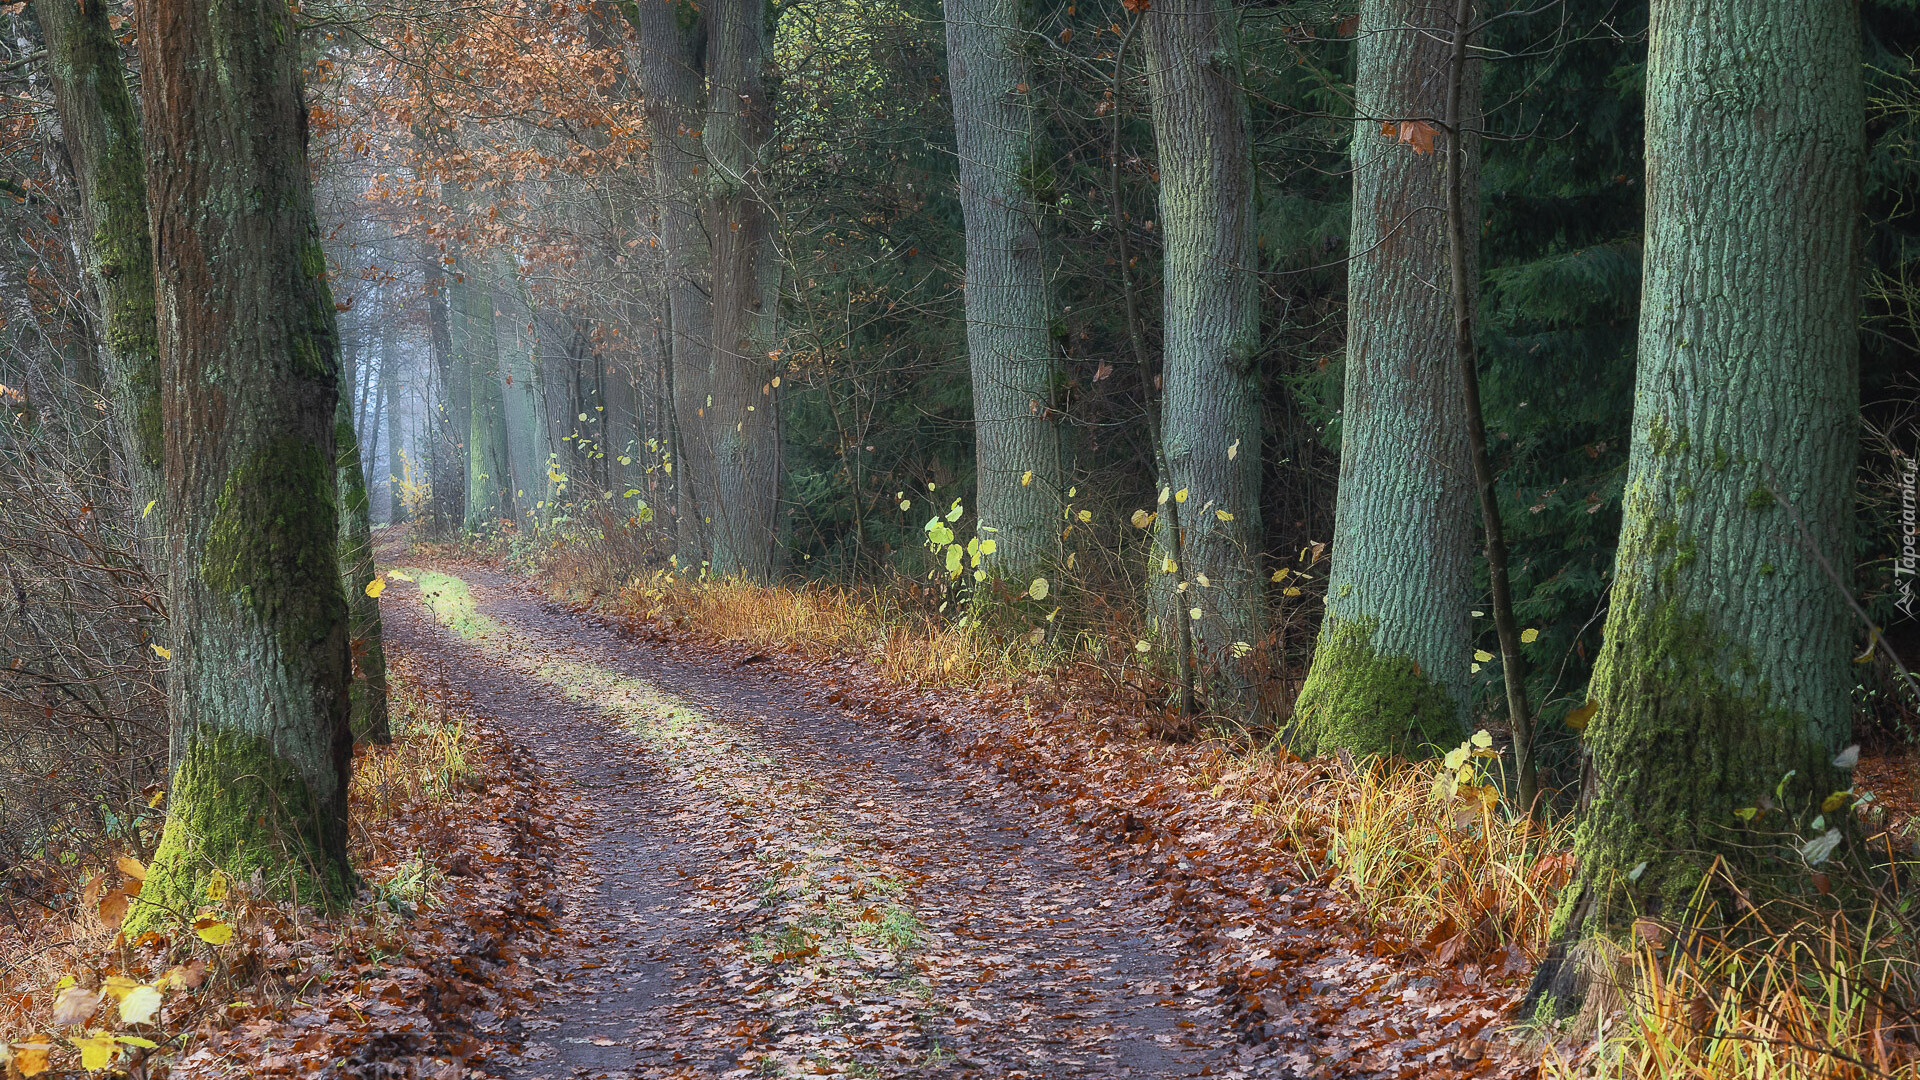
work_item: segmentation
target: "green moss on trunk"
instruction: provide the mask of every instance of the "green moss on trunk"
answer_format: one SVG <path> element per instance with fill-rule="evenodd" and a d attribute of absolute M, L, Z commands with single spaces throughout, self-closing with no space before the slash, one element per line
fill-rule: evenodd
<path fill-rule="evenodd" d="M 1339 621 L 1329 617 L 1298 702 L 1290 742 L 1292 750 L 1304 756 L 1324 755 L 1343 748 L 1359 756 L 1377 755 L 1422 756 L 1457 744 L 1464 732 L 1458 703 L 1410 657 L 1380 654 L 1373 645 L 1374 624 L 1367 620 Z"/>
<path fill-rule="evenodd" d="M 344 793 L 317 795 L 292 763 L 280 756 L 266 739 L 231 731 L 219 731 L 190 740 L 174 773 L 164 837 L 127 927 L 132 932 L 165 925 L 177 918 L 190 918 L 206 901 L 206 883 L 215 868 L 238 881 L 262 880 L 269 895 L 332 908 L 349 899 L 358 884 L 347 863 Z"/>
<path fill-rule="evenodd" d="M 327 637 L 346 612 L 335 570 L 337 519 L 332 464 L 318 445 L 294 438 L 272 440 L 231 472 L 218 499 L 199 567 L 203 580 L 216 593 L 253 610 L 266 625 L 278 628 L 281 647 L 292 655 Z"/>

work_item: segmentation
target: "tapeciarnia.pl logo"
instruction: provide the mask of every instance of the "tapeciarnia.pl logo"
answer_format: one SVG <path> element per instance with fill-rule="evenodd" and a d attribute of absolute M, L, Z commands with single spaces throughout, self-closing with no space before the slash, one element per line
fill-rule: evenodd
<path fill-rule="evenodd" d="M 1920 479 L 1920 462 L 1910 455 L 1900 458 L 1899 485 L 1901 497 L 1900 532 L 1899 549 L 1894 561 L 1894 572 L 1898 595 L 1896 607 L 1909 618 L 1915 617 L 1915 577 L 1920 568 L 1920 537 L 1917 533 L 1916 520 L 1916 481 Z"/>

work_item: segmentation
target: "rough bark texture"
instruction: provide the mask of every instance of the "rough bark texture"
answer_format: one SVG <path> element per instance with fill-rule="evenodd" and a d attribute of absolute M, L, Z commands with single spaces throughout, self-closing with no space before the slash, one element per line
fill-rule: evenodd
<path fill-rule="evenodd" d="M 1459 743 L 1469 702 L 1470 609 L 1474 596 L 1474 505 L 1463 390 L 1455 359 L 1445 223 L 1446 135 L 1436 135 L 1433 154 L 1397 139 L 1401 122 L 1430 123 L 1446 115 L 1450 43 L 1445 33 L 1455 15 L 1449 0 L 1366 0 L 1361 4 L 1357 46 L 1354 178 L 1347 338 L 1335 531 L 1321 640 L 1297 705 L 1291 747 L 1300 754 L 1414 754 Z M 1471 155 L 1463 177 L 1465 221 L 1478 222 L 1478 163 Z M 1478 79 L 1470 79 L 1462 114 L 1477 116 Z"/>
<path fill-rule="evenodd" d="M 365 591 L 376 575 L 371 536 L 370 497 L 351 413 L 352 366 L 343 364 L 335 431 L 336 465 L 336 497 L 339 508 L 338 569 L 349 612 L 349 647 L 352 660 L 351 708 L 350 721 L 356 742 L 385 743 L 391 740 L 386 690 L 387 685 L 379 602 Z"/>
<path fill-rule="evenodd" d="M 1841 586 L 1822 572 L 1799 533 L 1837 566 L 1848 567 L 1858 391 L 1858 208 L 1864 135 L 1859 22 L 1853 4 L 1768 0 L 1736 5 L 1698 0 L 1656 0 L 1652 8 L 1647 95 L 1647 225 L 1637 384 L 1622 532 L 1602 650 L 1591 686 L 1599 707 L 1587 730 L 1596 784 L 1575 838 L 1579 872 L 1555 916 L 1557 947 L 1534 985 L 1565 1008 L 1579 999 L 1579 937 L 1618 932 L 1635 913 L 1679 919 L 1714 857 L 1728 858 L 1749 887 L 1807 888 L 1807 870 L 1791 849 L 1830 794 L 1850 785 L 1831 760 L 1849 735 L 1850 631 Z M 1735 811 L 1772 806 L 1746 827 Z"/>
<path fill-rule="evenodd" d="M 465 526 L 470 532 L 491 529 L 514 514 L 502 375 L 494 315 L 495 309 L 491 287 L 469 260 L 462 260 L 462 269 L 451 288 L 457 365 L 465 369 L 469 399 Z"/>
<path fill-rule="evenodd" d="M 706 18 L 687 5 L 661 0 L 638 0 L 621 6 L 639 38 L 637 64 L 651 143 L 661 242 L 665 246 L 668 347 L 675 448 L 673 467 L 680 556 L 694 566 L 706 558 L 712 500 L 712 460 L 705 431 L 713 339 L 711 248 L 701 218 L 700 184 L 703 155 L 699 137 L 704 98 Z"/>
<path fill-rule="evenodd" d="M 714 575 L 766 580 L 772 572 L 780 485 L 778 397 L 773 391 L 779 336 L 780 263 L 774 243 L 774 216 L 765 202 L 768 180 L 761 172 L 761 155 L 771 130 L 770 106 L 763 83 L 767 33 L 765 5 L 757 0 L 714 0 L 710 5 L 709 71 L 711 87 L 703 139 L 707 155 L 713 263 L 711 368 L 704 428 L 712 458 L 713 490 L 709 557 Z"/>
<path fill-rule="evenodd" d="M 338 572 L 335 443 L 340 347 L 308 180 L 298 34 L 284 0 L 144 0 L 139 13 L 149 190 L 153 199 L 169 547 L 169 607 L 175 637 L 169 695 L 174 767 L 165 829 L 133 921 L 136 927 L 195 910 L 213 867 L 245 880 L 258 871 L 275 891 L 320 904 L 345 900 L 355 883 L 346 858 L 346 787 L 350 760 L 348 614 Z"/>
<path fill-rule="evenodd" d="M 981 561 L 991 572 L 1022 582 L 1043 571 L 1057 551 L 1058 514 L 1065 487 L 1060 475 L 1059 433 L 1051 408 L 1056 371 L 1049 328 L 1050 314 L 1033 191 L 1034 117 L 1020 86 L 1033 82 L 1023 50 L 1019 0 L 947 0 L 945 25 L 958 161 L 959 191 L 965 226 L 965 315 L 972 384 L 980 536 L 995 539 L 995 551 Z"/>
<path fill-rule="evenodd" d="M 36 0 L 34 11 L 47 43 L 48 73 L 74 172 L 82 219 L 74 233 L 86 273 L 98 296 L 100 325 L 94 328 L 109 383 L 108 401 L 126 460 L 133 508 L 138 515 L 162 496 L 163 445 L 159 346 L 155 318 L 155 286 L 140 117 L 126 83 L 126 72 L 104 3 L 94 0 Z M 155 526 L 162 520 L 156 509 L 144 519 Z"/>
<path fill-rule="evenodd" d="M 1166 640 L 1176 638 L 1169 620 L 1201 612 L 1193 624 L 1194 647 L 1216 706 L 1237 713 L 1251 706 L 1254 692 L 1243 657 L 1263 636 L 1263 594 L 1258 569 L 1262 538 L 1259 513 L 1261 388 L 1255 365 L 1259 326 L 1251 154 L 1246 100 L 1237 83 L 1237 29 L 1232 11 L 1222 0 L 1171 0 L 1144 15 L 1153 124 L 1158 154 L 1164 244 L 1164 386 L 1161 428 L 1167 487 L 1190 496 L 1181 507 L 1180 579 L 1190 584 L 1185 593 L 1157 587 L 1155 617 Z M 1162 528 L 1152 576 L 1166 582 L 1161 561 L 1174 549 Z"/>

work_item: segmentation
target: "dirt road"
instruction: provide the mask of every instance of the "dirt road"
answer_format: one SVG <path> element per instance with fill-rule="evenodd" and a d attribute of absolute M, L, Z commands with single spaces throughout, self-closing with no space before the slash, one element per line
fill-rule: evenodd
<path fill-rule="evenodd" d="M 570 793 L 562 830 L 560 945 L 529 956 L 538 993 L 533 1007 L 482 1032 L 498 1041 L 488 1068 L 506 1077 L 831 1076 L 1159 1077 L 1287 1075 L 1236 1042 L 1158 921 L 1143 914 L 1137 889 L 1079 851 L 1071 838 L 1039 823 L 1027 795 L 827 702 L 825 687 L 777 661 L 737 660 L 681 643 L 642 640 L 604 620 L 571 612 L 534 595 L 521 578 L 473 565 L 412 569 L 385 594 L 386 639 L 420 674 L 469 694 L 472 712 L 494 723 Z"/>

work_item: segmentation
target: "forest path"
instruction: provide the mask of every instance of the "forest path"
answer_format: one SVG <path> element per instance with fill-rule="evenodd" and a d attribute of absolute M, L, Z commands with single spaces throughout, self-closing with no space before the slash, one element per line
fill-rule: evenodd
<path fill-rule="evenodd" d="M 572 797 L 561 813 L 559 946 L 520 943 L 542 1001 L 508 1022 L 488 1067 L 506 1077 L 832 1076 L 1159 1077 L 1263 1075 L 1181 975 L 1176 945 L 1159 920 L 1143 914 L 1137 887 L 1079 855 L 1069 835 L 1039 821 L 1029 797 L 825 701 L 829 686 L 761 657 L 731 658 L 683 641 L 641 639 L 612 621 L 576 613 L 537 596 L 524 579 L 467 563 L 435 569 L 414 565 L 390 585 L 383 608 L 389 649 L 406 657 L 417 677 L 455 688 Z"/>

